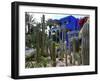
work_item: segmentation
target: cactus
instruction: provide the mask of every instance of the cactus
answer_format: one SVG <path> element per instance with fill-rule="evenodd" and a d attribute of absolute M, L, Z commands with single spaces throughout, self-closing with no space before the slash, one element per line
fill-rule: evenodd
<path fill-rule="evenodd" d="M 72 43 L 73 47 L 72 45 L 73 49 L 73 66 L 75 63 L 75 59 L 76 47 L 76 43 L 75 38 L 72 39 Z"/>
<path fill-rule="evenodd" d="M 36 59 L 37 63 L 41 62 L 40 61 L 40 57 L 39 59 L 40 56 L 40 52 L 39 45 L 39 39 L 38 35 L 39 37 L 39 32 L 37 28 L 37 33 L 36 40 L 37 38 L 36 45 L 36 52 L 37 50 Z"/>
<path fill-rule="evenodd" d="M 55 42 L 52 42 L 51 45 L 51 59 L 53 63 L 52 62 L 52 66 L 54 66 L 55 68 L 56 64 L 56 59 L 55 46 Z"/>
<path fill-rule="evenodd" d="M 42 42 L 41 53 L 44 57 L 45 55 L 45 15 L 43 15 L 41 20 L 42 24 Z"/>
<path fill-rule="evenodd" d="M 87 23 L 89 22 L 85 23 L 82 29 L 82 52 L 81 50 L 82 56 L 82 64 L 85 65 L 89 65 L 89 23 Z"/>

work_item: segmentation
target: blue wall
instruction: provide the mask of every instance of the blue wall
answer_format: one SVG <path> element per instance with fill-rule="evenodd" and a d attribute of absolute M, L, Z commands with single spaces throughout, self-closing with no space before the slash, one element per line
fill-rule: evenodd
<path fill-rule="evenodd" d="M 79 30 L 80 28 L 78 23 L 79 19 L 78 19 L 73 16 L 68 16 L 63 18 L 62 17 L 59 21 L 61 24 L 61 26 L 65 26 L 65 28 L 71 31 L 75 30 Z"/>

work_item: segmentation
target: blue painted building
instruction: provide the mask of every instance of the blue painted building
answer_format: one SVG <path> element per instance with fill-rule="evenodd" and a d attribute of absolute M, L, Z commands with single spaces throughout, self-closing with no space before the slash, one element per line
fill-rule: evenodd
<path fill-rule="evenodd" d="M 71 31 L 78 30 L 80 30 L 79 24 L 78 23 L 79 19 L 78 19 L 73 16 L 68 16 L 63 18 L 62 18 L 58 21 L 61 23 L 61 27 L 65 26 L 65 28 Z"/>
<path fill-rule="evenodd" d="M 67 45 L 66 43 L 67 49 L 71 49 L 71 43 L 70 39 L 73 37 L 77 38 L 78 37 L 78 33 L 80 29 L 80 27 L 78 23 L 79 21 L 79 19 L 74 17 L 75 16 L 68 16 L 63 18 L 62 18 L 56 21 L 59 23 L 59 29 L 58 27 L 54 27 L 50 30 L 52 31 L 56 31 L 55 32 L 58 30 L 60 30 L 60 35 L 59 33 L 60 37 L 60 41 L 61 40 L 65 41 L 66 39 Z M 63 30 L 70 31 L 65 33 L 64 31 L 63 33 Z"/>

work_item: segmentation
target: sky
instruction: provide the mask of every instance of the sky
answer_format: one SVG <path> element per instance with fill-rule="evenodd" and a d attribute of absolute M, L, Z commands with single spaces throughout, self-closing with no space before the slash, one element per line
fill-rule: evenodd
<path fill-rule="evenodd" d="M 41 18 L 43 14 L 45 15 L 45 20 L 52 19 L 56 19 L 60 20 L 58 19 L 71 15 L 69 14 L 70 15 L 66 14 L 51 14 L 38 13 L 28 13 L 33 16 L 33 19 L 34 17 L 36 22 L 41 22 Z M 77 18 L 82 18 L 86 16 L 80 15 L 74 15 L 70 14 L 73 16 Z"/>

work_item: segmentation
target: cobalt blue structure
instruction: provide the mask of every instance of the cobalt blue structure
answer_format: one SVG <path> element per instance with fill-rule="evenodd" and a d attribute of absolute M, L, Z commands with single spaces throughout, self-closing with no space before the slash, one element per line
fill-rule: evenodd
<path fill-rule="evenodd" d="M 78 23 L 79 21 L 79 19 L 74 17 L 75 16 L 66 16 L 68 17 L 61 18 L 59 21 L 61 25 L 62 26 L 60 27 L 65 26 L 65 28 L 71 31 L 80 30 L 80 27 Z"/>
<path fill-rule="evenodd" d="M 61 29 L 64 30 L 62 29 L 70 31 L 70 34 L 68 31 L 66 34 L 66 39 L 65 39 L 67 42 L 67 49 L 70 49 L 71 51 L 72 47 L 70 39 L 73 37 L 78 37 L 78 32 L 80 29 L 79 22 L 78 24 L 79 20 L 80 19 L 73 17 L 75 16 L 70 15 L 72 16 L 68 16 L 60 19 L 59 21 L 61 25 Z M 63 32 L 62 31 L 62 33 L 63 33 Z"/>
<path fill-rule="evenodd" d="M 60 30 L 60 34 L 59 35 L 60 35 L 60 40 L 66 40 L 67 44 L 66 44 L 67 49 L 71 49 L 71 43 L 70 40 L 72 37 L 75 37 L 76 38 L 78 37 L 78 33 L 80 29 L 80 27 L 78 22 L 79 22 L 79 19 L 74 17 L 74 16 L 70 15 L 70 16 L 66 16 L 67 17 L 61 18 L 61 19 L 57 20 L 58 23 L 59 23 L 59 28 L 56 27 L 51 28 L 51 33 L 52 31 L 57 31 L 59 29 Z M 67 33 L 63 32 L 63 30 L 70 31 L 70 32 L 66 32 Z M 65 38 L 64 38 L 64 35 L 65 35 Z M 54 20 L 55 21 L 55 20 Z M 63 37 L 62 36 L 63 36 Z M 63 39 L 62 39 L 63 38 Z"/>

